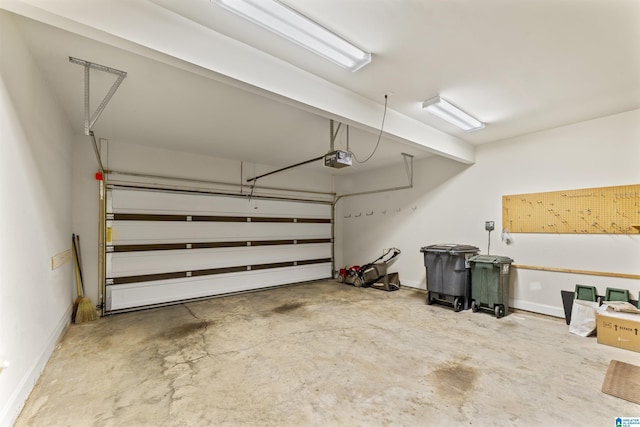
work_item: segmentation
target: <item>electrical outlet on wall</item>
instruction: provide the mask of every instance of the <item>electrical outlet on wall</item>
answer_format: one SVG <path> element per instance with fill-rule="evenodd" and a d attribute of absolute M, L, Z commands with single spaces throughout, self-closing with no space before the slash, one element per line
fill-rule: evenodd
<path fill-rule="evenodd" d="M 490 231 L 494 230 L 494 221 L 485 221 L 485 230 Z"/>

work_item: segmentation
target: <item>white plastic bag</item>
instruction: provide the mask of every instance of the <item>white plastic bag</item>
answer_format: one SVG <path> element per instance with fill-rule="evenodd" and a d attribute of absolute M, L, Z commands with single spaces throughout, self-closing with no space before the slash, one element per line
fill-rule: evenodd
<path fill-rule="evenodd" d="M 578 300 L 574 300 L 572 306 L 571 319 L 569 329 L 570 333 L 584 337 L 587 337 L 593 333 L 596 329 L 596 312 L 598 308 L 598 303 L 589 301 Z"/>

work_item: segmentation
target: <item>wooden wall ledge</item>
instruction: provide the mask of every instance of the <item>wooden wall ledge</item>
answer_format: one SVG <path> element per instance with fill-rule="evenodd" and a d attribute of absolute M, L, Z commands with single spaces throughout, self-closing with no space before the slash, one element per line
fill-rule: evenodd
<path fill-rule="evenodd" d="M 593 271 L 585 270 L 571 269 L 550 267 L 534 266 L 516 264 L 512 264 L 512 268 L 522 269 L 564 273 L 579 274 L 597 276 L 613 277 L 620 278 L 633 279 L 640 280 L 640 275 L 632 274 Z"/>

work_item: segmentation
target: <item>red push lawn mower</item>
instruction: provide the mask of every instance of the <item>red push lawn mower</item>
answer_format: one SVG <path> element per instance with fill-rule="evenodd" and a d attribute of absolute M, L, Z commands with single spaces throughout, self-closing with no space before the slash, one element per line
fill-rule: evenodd
<path fill-rule="evenodd" d="M 401 252 L 398 248 L 389 248 L 382 256 L 370 263 L 360 266 L 353 266 L 340 269 L 339 274 L 337 278 L 338 282 L 350 284 L 356 287 L 371 287 L 377 289 L 388 291 L 394 291 L 400 289 L 399 273 L 387 273 L 388 268 L 397 258 Z"/>

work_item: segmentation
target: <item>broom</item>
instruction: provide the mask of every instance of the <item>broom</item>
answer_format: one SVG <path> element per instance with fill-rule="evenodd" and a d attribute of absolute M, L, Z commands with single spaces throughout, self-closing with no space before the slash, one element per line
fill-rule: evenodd
<path fill-rule="evenodd" d="M 76 243 L 76 235 L 73 233 L 72 238 L 74 250 L 74 257 L 76 269 L 76 278 L 77 292 L 78 296 L 74 302 L 74 308 L 72 316 L 73 323 L 80 323 L 88 321 L 96 320 L 97 316 L 96 310 L 88 297 L 84 296 L 82 272 L 79 260 L 79 255 Z"/>

